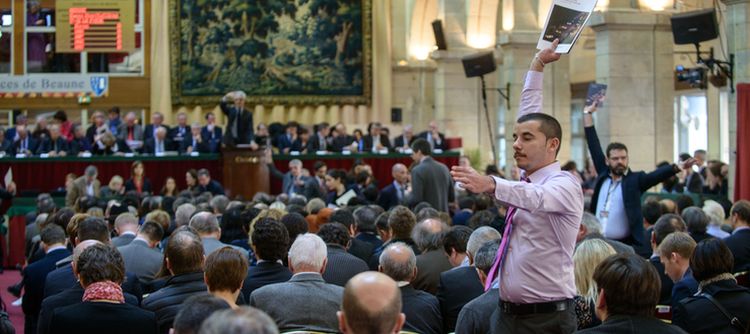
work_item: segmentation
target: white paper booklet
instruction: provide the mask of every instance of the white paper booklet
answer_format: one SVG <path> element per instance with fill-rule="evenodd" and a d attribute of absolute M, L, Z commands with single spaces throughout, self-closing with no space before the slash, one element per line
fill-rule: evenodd
<path fill-rule="evenodd" d="M 554 0 L 548 12 L 546 22 L 537 45 L 537 49 L 545 49 L 549 47 L 555 39 L 559 39 L 559 44 L 556 50 L 557 53 L 569 53 L 579 36 L 590 16 L 597 2 L 596 0 Z"/>
<path fill-rule="evenodd" d="M 7 188 L 9 184 L 13 182 L 13 177 L 12 168 L 9 168 L 4 177 L 4 179 L 5 187 Z"/>

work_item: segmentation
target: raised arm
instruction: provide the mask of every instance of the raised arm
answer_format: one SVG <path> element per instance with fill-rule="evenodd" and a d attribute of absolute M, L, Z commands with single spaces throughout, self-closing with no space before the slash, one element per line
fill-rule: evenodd
<path fill-rule="evenodd" d="M 543 96 L 542 92 L 543 80 L 544 77 L 543 72 L 546 65 L 560 59 L 560 55 L 554 51 L 559 41 L 555 40 L 550 48 L 539 51 L 532 60 L 526 76 L 524 86 L 521 95 L 518 114 L 518 118 L 530 113 L 538 113 L 542 112 L 542 100 Z"/>
<path fill-rule="evenodd" d="M 558 176 L 549 180 L 543 184 L 536 184 L 523 182 L 509 181 L 496 177 L 491 177 L 495 183 L 494 192 L 495 198 L 499 199 L 504 204 L 525 210 L 532 213 L 540 212 L 574 213 L 583 211 L 583 204 L 580 186 L 572 177 L 564 176 Z"/>

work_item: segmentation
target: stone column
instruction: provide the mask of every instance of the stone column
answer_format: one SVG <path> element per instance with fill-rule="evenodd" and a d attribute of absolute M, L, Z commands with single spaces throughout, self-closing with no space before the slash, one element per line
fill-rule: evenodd
<path fill-rule="evenodd" d="M 735 53 L 734 83 L 750 83 L 750 0 L 721 0 L 727 7 L 725 15 L 725 22 L 729 53 Z M 737 115 L 736 96 L 730 93 L 729 100 L 729 126 L 730 162 L 729 195 L 732 199 L 734 192 L 734 180 L 736 160 L 736 150 L 737 130 L 736 125 Z"/>
<path fill-rule="evenodd" d="M 674 96 L 672 42 L 669 14 L 660 13 L 638 12 L 628 9 L 615 8 L 604 12 L 595 12 L 590 19 L 590 23 L 596 34 L 596 81 L 608 85 L 607 100 L 604 106 L 596 115 L 596 126 L 602 145 L 606 147 L 610 142 L 621 142 L 628 146 L 630 165 L 633 170 L 653 170 L 658 161 L 674 161 L 674 111 L 673 102 Z"/>

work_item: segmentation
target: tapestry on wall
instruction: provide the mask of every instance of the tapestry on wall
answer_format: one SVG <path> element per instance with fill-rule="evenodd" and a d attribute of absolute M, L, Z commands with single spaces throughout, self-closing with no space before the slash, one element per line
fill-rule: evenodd
<path fill-rule="evenodd" d="M 230 91 L 243 90 L 248 94 L 248 103 L 292 105 L 307 104 L 369 104 L 371 95 L 371 0 L 289 0 L 283 1 L 261 0 L 170 0 L 171 71 L 172 99 L 174 104 L 208 105 L 217 103 L 221 96 Z"/>

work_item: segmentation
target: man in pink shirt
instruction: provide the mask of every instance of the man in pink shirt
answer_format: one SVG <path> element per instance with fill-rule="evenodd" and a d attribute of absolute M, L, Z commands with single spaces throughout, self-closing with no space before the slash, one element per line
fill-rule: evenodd
<path fill-rule="evenodd" d="M 542 87 L 544 66 L 561 58 L 555 51 L 557 40 L 551 47 L 537 53 L 532 61 L 521 96 L 519 112 L 513 135 L 514 157 L 519 168 L 523 170 L 520 182 L 510 181 L 491 176 L 482 175 L 469 167 L 453 167 L 452 174 L 456 182 L 461 182 L 467 190 L 477 193 L 491 193 L 499 201 L 511 208 L 506 217 L 506 227 L 493 271 L 488 276 L 488 286 L 499 285 L 499 310 L 492 322 L 493 333 L 571 333 L 575 331 L 577 324 L 573 300 L 576 292 L 575 288 L 572 257 L 577 233 L 583 212 L 583 193 L 580 185 L 572 174 L 562 171 L 556 157 L 561 145 L 562 132 L 559 122 L 553 117 L 542 113 Z"/>

